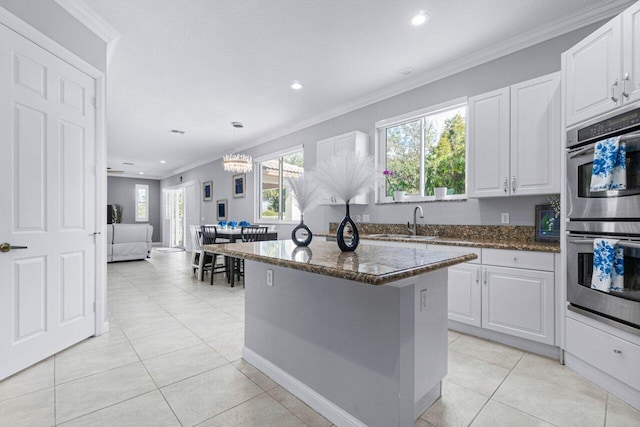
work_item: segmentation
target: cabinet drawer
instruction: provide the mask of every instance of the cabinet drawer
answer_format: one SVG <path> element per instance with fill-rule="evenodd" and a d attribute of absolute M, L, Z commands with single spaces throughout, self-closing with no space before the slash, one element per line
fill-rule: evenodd
<path fill-rule="evenodd" d="M 602 331 L 570 318 L 566 318 L 566 351 L 572 354 L 593 366 L 640 391 L 640 370 L 637 363 L 640 359 L 640 346 Z"/>
<path fill-rule="evenodd" d="M 460 246 L 444 245 L 432 244 L 428 244 L 427 249 L 431 251 L 449 252 L 468 253 L 472 253 L 476 254 L 478 258 L 467 262 L 469 263 L 476 264 L 481 264 L 482 258 L 482 250 L 483 249 L 479 248 Z"/>
<path fill-rule="evenodd" d="M 485 265 L 491 265 L 515 268 L 519 268 L 548 271 L 554 271 L 554 254 L 546 252 L 517 251 L 511 250 L 487 249 L 483 249 L 483 256 L 482 263 Z"/>

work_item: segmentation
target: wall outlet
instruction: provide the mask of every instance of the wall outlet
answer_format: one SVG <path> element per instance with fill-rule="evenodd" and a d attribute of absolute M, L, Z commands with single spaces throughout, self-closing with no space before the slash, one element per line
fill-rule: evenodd
<path fill-rule="evenodd" d="M 507 211 L 507 213 L 501 213 L 501 223 L 504 224 L 509 224 L 510 222 L 510 215 Z"/>
<path fill-rule="evenodd" d="M 273 285 L 273 281 L 274 271 L 271 269 L 267 269 L 267 285 L 272 287 Z"/>
<path fill-rule="evenodd" d="M 423 311 L 423 309 L 426 309 L 427 305 L 427 289 L 424 289 L 420 291 L 420 299 L 421 303 L 420 307 L 420 311 Z"/>
<path fill-rule="evenodd" d="M 362 216 L 360 215 L 356 215 L 355 218 L 355 222 L 359 223 L 360 222 L 362 221 Z"/>
<path fill-rule="evenodd" d="M 362 217 L 362 221 L 366 223 L 370 222 L 370 215 L 368 214 L 363 214 Z"/>

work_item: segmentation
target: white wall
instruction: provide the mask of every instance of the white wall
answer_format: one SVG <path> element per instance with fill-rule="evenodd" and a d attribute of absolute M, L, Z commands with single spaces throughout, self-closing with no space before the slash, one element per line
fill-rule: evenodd
<path fill-rule="evenodd" d="M 0 6 L 49 37 L 101 71 L 106 72 L 106 43 L 97 36 L 52 0 L 0 0 Z"/>
<path fill-rule="evenodd" d="M 560 70 L 560 55 L 602 24 L 596 24 L 575 31 L 412 90 L 249 149 L 247 153 L 257 157 L 304 143 L 305 168 L 312 168 L 316 162 L 315 144 L 318 140 L 355 130 L 366 132 L 370 137 L 370 153 L 374 152 L 375 122 L 381 120 L 464 96 L 472 96 Z M 511 225 L 534 225 L 534 205 L 548 202 L 546 196 L 529 196 L 477 200 L 473 199 L 462 202 L 444 202 L 422 203 L 425 213 L 424 224 L 439 224 L 500 225 L 500 212 L 510 212 Z M 221 194 L 228 198 L 231 218 L 238 219 L 253 219 L 253 176 L 248 176 L 247 199 L 233 200 L 230 196 L 230 174 L 223 173 L 221 162 L 216 161 L 182 174 L 184 180 L 214 178 L 214 200 Z M 352 216 L 368 212 L 373 223 L 401 223 L 411 220 L 413 205 L 376 205 L 372 203 L 365 207 L 353 206 Z M 329 221 L 338 222 L 344 216 L 344 207 L 317 207 L 305 215 L 305 221 L 313 231 L 327 230 Z M 178 176 L 162 180 L 162 186 L 175 185 Z M 203 217 L 208 213 L 209 208 L 205 207 Z M 222 184 L 222 189 L 218 191 L 216 184 Z M 284 232 L 292 227 L 280 227 Z"/>

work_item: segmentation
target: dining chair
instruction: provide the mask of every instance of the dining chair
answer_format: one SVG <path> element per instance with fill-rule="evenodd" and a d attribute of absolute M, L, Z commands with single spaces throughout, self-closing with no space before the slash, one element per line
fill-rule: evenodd
<path fill-rule="evenodd" d="M 268 226 L 251 225 L 247 226 L 241 227 L 241 236 L 242 242 L 255 242 L 268 240 L 267 239 Z M 238 278 L 238 282 L 242 276 L 244 278 L 244 259 L 234 259 L 232 262 L 232 267 L 233 275 Z"/>
<path fill-rule="evenodd" d="M 205 252 L 205 258 L 211 258 L 211 263 L 209 268 L 206 268 L 202 271 L 210 273 L 210 284 L 213 285 L 214 274 L 224 273 L 228 275 L 229 269 L 229 261 L 226 256 L 212 252 Z M 212 225 L 201 225 L 202 241 L 202 245 L 213 245 L 226 243 L 229 241 L 221 241 L 217 236 L 217 227 Z M 221 264 L 217 263 L 219 257 L 225 261 Z"/>
<path fill-rule="evenodd" d="M 199 281 L 203 281 L 204 272 L 205 268 L 210 268 L 210 265 L 205 265 L 205 259 L 206 257 L 202 248 L 202 233 L 200 227 L 196 225 L 192 225 L 190 228 L 192 243 L 192 247 L 191 266 L 190 275 L 192 278 L 195 274 Z"/>

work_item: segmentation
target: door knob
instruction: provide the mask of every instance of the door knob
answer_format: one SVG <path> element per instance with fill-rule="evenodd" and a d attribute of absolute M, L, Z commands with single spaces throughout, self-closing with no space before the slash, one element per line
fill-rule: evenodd
<path fill-rule="evenodd" d="M 9 243 L 4 242 L 6 243 L 0 243 L 0 252 L 8 252 L 13 249 L 27 249 L 27 246 L 13 246 Z"/>

